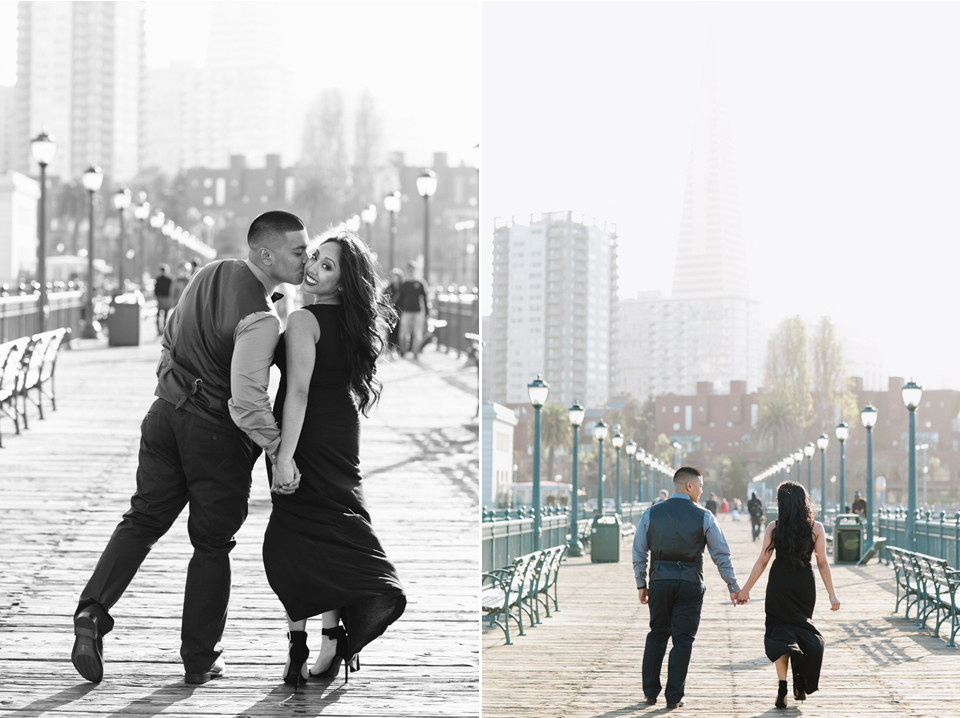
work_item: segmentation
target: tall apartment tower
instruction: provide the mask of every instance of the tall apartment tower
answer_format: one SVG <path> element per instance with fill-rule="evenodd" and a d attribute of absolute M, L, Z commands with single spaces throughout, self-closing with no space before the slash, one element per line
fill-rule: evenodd
<path fill-rule="evenodd" d="M 225 169 L 229 167 L 232 156 L 243 155 L 250 165 L 262 165 L 267 155 L 280 155 L 284 166 L 293 165 L 299 156 L 302 124 L 306 109 L 297 89 L 294 74 L 284 66 L 282 44 L 265 38 L 283 38 L 283 18 L 272 3 L 248 2 L 239 13 L 234 3 L 214 3 L 207 55 L 204 67 L 183 64 L 149 70 L 146 129 L 150 142 L 146 163 L 172 175 L 183 169 L 201 167 Z"/>
<path fill-rule="evenodd" d="M 528 402 L 527 385 L 540 373 L 550 386 L 549 402 L 568 407 L 575 399 L 588 407 L 602 406 L 610 397 L 617 364 L 617 236 L 614 224 L 586 218 L 573 212 L 558 212 L 522 219 L 515 217 L 495 220 L 492 296 L 492 313 L 484 328 L 487 345 L 484 355 L 484 400 L 510 404 Z"/>
<path fill-rule="evenodd" d="M 616 388 L 641 400 L 665 394 L 693 395 L 699 382 L 711 382 L 717 390 L 728 390 L 732 380 L 747 381 L 747 391 L 756 391 L 762 381 L 762 341 L 759 324 L 759 302 L 750 299 L 746 252 L 741 230 L 732 145 L 724 106 L 718 93 L 715 67 L 708 55 L 701 79 L 680 227 L 671 296 L 667 298 L 653 292 L 620 302 L 622 360 Z"/>
<path fill-rule="evenodd" d="M 18 51 L 10 161 L 13 168 L 25 174 L 36 174 L 36 168 L 30 156 L 29 141 L 43 128 L 56 137 L 59 149 L 48 171 L 65 179 L 78 178 L 89 164 L 98 164 L 112 181 L 131 180 L 139 171 L 144 142 L 141 127 L 144 92 L 145 54 L 144 2 L 18 2 Z"/>

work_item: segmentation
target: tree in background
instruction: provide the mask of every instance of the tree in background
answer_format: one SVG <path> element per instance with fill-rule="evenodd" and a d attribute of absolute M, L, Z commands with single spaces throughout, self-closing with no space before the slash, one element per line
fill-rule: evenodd
<path fill-rule="evenodd" d="M 792 450 L 801 444 L 805 429 L 810 424 L 812 413 L 812 400 L 809 388 L 810 383 L 808 370 L 807 335 L 805 323 L 798 315 L 782 321 L 770 339 L 768 345 L 765 379 L 765 394 L 758 411 L 758 420 L 754 429 L 775 455 L 784 450 Z"/>
<path fill-rule="evenodd" d="M 321 230 L 344 219 L 344 206 L 350 193 L 350 176 L 347 151 L 346 136 L 345 104 L 342 92 L 338 89 L 329 88 L 321 91 L 308 113 L 304 124 L 302 154 L 300 164 L 302 171 L 295 198 L 295 206 L 310 229 Z"/>
<path fill-rule="evenodd" d="M 743 454 L 725 454 L 717 458 L 713 465 L 714 479 L 718 486 L 718 494 L 729 499 L 737 496 L 746 501 L 748 481 L 750 477 L 749 462 Z"/>
<path fill-rule="evenodd" d="M 547 453 L 548 466 L 546 476 L 546 480 L 552 481 L 554 476 L 554 461 L 556 449 L 572 447 L 572 428 L 569 422 L 568 414 L 566 409 L 556 404 L 547 404 L 541 411 L 541 446 Z M 533 440 L 534 422 L 530 422 L 530 441 L 532 446 Z"/>
<path fill-rule="evenodd" d="M 817 434 L 822 433 L 833 434 L 833 429 L 837 422 L 844 419 L 851 423 L 858 413 L 855 394 L 850 390 L 849 381 L 843 359 L 842 345 L 830 317 L 823 316 L 815 329 L 812 344 L 813 389 L 812 393 L 813 411 L 813 423 Z"/>
<path fill-rule="evenodd" d="M 352 187 L 352 198 L 357 206 L 350 209 L 355 213 L 372 202 L 377 204 L 382 194 L 379 187 L 379 175 L 382 171 L 381 163 L 382 120 L 377 110 L 371 91 L 364 89 L 357 100 L 354 119 L 354 153 Z"/>

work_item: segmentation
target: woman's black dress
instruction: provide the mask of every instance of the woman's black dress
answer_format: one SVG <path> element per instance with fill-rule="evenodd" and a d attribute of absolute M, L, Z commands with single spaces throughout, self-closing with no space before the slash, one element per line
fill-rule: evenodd
<path fill-rule="evenodd" d="M 318 321 L 320 333 L 303 426 L 294 458 L 301 473 L 300 487 L 291 495 L 272 494 L 273 508 L 264 538 L 263 557 L 268 582 L 281 601 L 290 619 L 297 621 L 334 609 L 341 609 L 341 619 L 348 636 L 349 647 L 337 646 L 351 655 L 382 634 L 403 612 L 407 601 L 395 568 L 387 557 L 373 529 L 365 503 L 359 464 L 359 413 L 348 389 L 349 375 L 341 333 L 341 306 L 320 304 L 306 307 Z M 286 353 L 282 336 L 274 357 L 282 375 L 273 412 L 281 423 L 286 389 Z"/>
<path fill-rule="evenodd" d="M 817 691 L 824 648 L 823 637 L 811 621 L 816 601 L 816 589 L 812 567 L 808 556 L 802 568 L 795 569 L 788 558 L 777 555 L 771 567 L 767 585 L 765 601 L 766 627 L 764 641 L 766 656 L 773 662 L 785 654 L 789 654 L 794 678 L 794 685 L 803 688 L 807 694 Z"/>

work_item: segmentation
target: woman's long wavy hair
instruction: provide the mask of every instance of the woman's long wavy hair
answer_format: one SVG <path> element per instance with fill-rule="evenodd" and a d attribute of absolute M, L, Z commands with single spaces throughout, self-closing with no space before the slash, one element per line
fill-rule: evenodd
<path fill-rule="evenodd" d="M 778 487 L 777 499 L 778 505 L 778 519 L 772 532 L 772 541 L 767 551 L 777 550 L 777 555 L 788 559 L 794 569 L 803 568 L 810 559 L 814 548 L 814 515 L 805 490 L 801 484 L 793 481 L 784 481 Z"/>
<path fill-rule="evenodd" d="M 329 236 L 321 236 L 322 243 L 335 242 L 340 246 L 340 286 L 342 313 L 341 325 L 349 370 L 349 389 L 360 412 L 365 416 L 378 401 L 382 390 L 382 385 L 376 377 L 376 363 L 386 346 L 386 337 L 397 321 L 398 315 L 379 287 L 375 261 L 366 245 L 353 232 L 341 231 Z"/>

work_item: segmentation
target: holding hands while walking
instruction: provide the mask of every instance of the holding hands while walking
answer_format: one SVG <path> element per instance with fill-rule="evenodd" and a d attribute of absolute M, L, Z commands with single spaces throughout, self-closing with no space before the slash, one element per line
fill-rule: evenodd
<path fill-rule="evenodd" d="M 299 486 L 301 475 L 293 458 L 286 459 L 280 455 L 276 463 L 273 464 L 273 481 L 271 487 L 271 492 L 284 495 L 291 494 L 296 491 Z"/>

